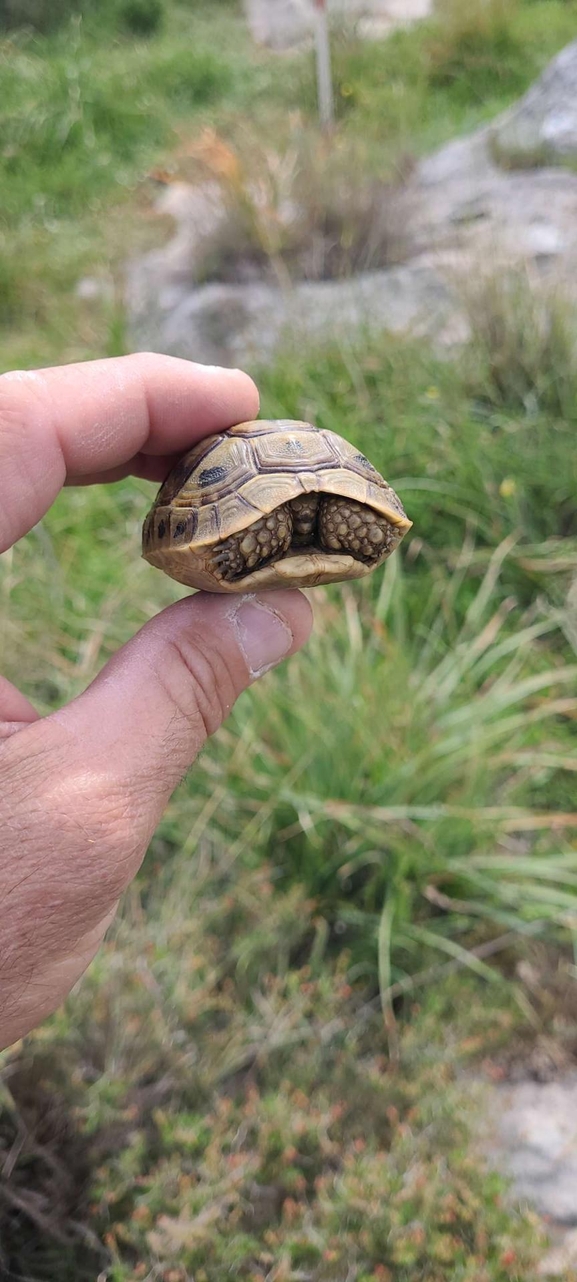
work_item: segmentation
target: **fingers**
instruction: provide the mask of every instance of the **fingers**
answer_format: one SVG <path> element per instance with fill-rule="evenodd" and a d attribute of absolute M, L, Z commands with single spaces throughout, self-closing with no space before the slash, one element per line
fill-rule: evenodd
<path fill-rule="evenodd" d="M 256 416 L 259 396 L 251 379 L 241 372 L 198 365 L 167 356 L 139 354 L 132 356 L 30 372 L 16 372 L 0 376 L 0 472 L 3 488 L 0 515 L 0 552 L 7 548 L 41 518 L 67 479 L 115 479 L 132 471 L 155 478 L 155 462 L 180 453 L 200 438 Z"/>

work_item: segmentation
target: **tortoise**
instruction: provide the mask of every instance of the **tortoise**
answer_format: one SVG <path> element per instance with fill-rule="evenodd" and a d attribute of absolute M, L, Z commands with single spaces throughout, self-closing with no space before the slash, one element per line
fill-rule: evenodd
<path fill-rule="evenodd" d="M 397 495 L 362 453 L 339 435 L 304 422 L 259 420 L 244 423 L 201 441 L 179 461 L 162 485 L 143 526 L 143 557 L 178 582 L 218 594 L 285 587 L 307 587 L 366 576 L 392 553 L 411 526 Z"/>

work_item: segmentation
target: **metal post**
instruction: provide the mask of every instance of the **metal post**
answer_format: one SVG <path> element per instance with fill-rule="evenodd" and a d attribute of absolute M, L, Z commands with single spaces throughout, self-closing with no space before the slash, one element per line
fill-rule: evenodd
<path fill-rule="evenodd" d="M 334 106 L 332 84 L 330 49 L 326 0 L 315 0 L 316 20 L 315 24 L 318 100 L 321 126 L 328 131 L 333 125 L 334 121 Z"/>

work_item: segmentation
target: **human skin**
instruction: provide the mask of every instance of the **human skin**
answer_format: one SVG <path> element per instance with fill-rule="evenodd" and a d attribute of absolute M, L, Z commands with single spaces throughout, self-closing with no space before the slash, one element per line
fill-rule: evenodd
<path fill-rule="evenodd" d="M 300 592 L 275 591 L 235 598 L 200 593 L 179 601 L 150 620 L 130 642 L 116 653 L 85 692 L 65 707 L 42 719 L 19 690 L 0 676 L 0 1048 L 11 1044 L 57 1008 L 91 961 L 115 913 L 121 895 L 137 871 L 169 797 L 209 735 L 216 730 L 241 692 L 267 669 L 296 651 L 308 637 L 312 620 L 308 603 Z M 130 474 L 160 482 L 178 457 L 199 438 L 257 416 L 258 392 L 247 375 L 151 354 L 30 372 L 17 371 L 0 377 L 0 553 L 5 551 L 39 521 L 64 485 L 112 482 Z"/>

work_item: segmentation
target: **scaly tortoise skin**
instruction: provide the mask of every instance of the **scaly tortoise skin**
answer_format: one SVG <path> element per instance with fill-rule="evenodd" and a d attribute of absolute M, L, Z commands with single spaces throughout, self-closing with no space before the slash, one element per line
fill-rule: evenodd
<path fill-rule="evenodd" d="M 183 457 L 164 482 L 143 526 L 143 557 L 181 584 L 214 592 L 231 593 L 282 587 L 306 587 L 363 577 L 383 562 L 395 549 L 411 525 L 396 494 L 366 458 L 354 446 L 336 434 L 304 422 L 262 420 L 243 423 L 222 434 L 205 439 Z"/>

